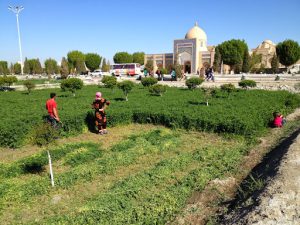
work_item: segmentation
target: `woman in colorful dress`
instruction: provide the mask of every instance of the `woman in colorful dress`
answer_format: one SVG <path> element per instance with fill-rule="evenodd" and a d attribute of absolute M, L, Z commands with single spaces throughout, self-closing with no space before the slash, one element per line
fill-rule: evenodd
<path fill-rule="evenodd" d="M 107 134 L 106 126 L 107 124 L 107 120 L 105 112 L 106 107 L 111 103 L 104 98 L 102 98 L 102 96 L 101 92 L 96 92 L 95 100 L 93 101 L 92 106 L 95 111 L 95 125 L 97 126 L 98 132 L 100 135 L 105 134 Z"/>

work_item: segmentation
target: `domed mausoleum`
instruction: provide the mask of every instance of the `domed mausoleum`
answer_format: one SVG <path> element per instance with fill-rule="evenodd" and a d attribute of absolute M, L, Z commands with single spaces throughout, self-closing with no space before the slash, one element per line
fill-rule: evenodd
<path fill-rule="evenodd" d="M 180 39 L 174 40 L 173 49 L 173 53 L 153 54 L 145 54 L 145 65 L 149 60 L 153 61 L 155 71 L 157 67 L 161 67 L 169 69 L 170 66 L 176 62 L 181 65 L 185 73 L 191 73 L 196 74 L 202 67 L 206 66 L 212 66 L 214 57 L 214 47 L 207 46 L 207 36 L 203 29 L 200 28 L 196 22 L 195 24 L 186 34 L 184 39 Z"/>

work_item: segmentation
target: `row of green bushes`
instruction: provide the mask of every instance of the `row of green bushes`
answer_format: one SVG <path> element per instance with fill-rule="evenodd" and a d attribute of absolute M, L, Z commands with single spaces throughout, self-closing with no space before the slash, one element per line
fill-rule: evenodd
<path fill-rule="evenodd" d="M 285 91 L 243 90 L 239 89 L 233 91 L 229 96 L 227 90 L 215 89 L 211 96 L 206 96 L 205 90 L 196 89 L 195 91 L 190 91 L 186 89 L 172 88 L 167 87 L 163 97 L 158 97 L 150 95 L 147 88 L 135 86 L 129 95 L 129 101 L 124 101 L 122 91 L 108 88 L 100 88 L 100 90 L 105 98 L 109 99 L 112 102 L 107 111 L 109 126 L 132 123 L 133 122 L 162 124 L 171 127 L 179 127 L 189 129 L 204 130 L 216 132 L 227 132 L 245 135 L 256 135 L 262 132 L 268 125 L 274 111 L 278 111 L 284 114 L 290 113 L 298 106 L 300 101 L 299 96 Z M 0 111 L 2 118 L 0 125 L 0 146 L 7 146 L 13 148 L 17 147 L 32 139 L 34 132 L 42 121 L 42 117 L 46 114 L 45 106 L 45 102 L 49 97 L 50 90 L 41 90 L 33 92 L 31 95 L 25 95 L 21 92 L 2 93 L 0 96 L 0 101 L 3 102 Z M 63 136 L 81 133 L 88 125 L 90 129 L 94 129 L 93 116 L 90 105 L 96 92 L 99 88 L 95 86 L 89 86 L 81 90 L 76 97 L 72 97 L 67 93 L 56 90 L 57 94 L 58 110 L 63 123 L 63 127 L 60 131 Z M 204 104 L 209 97 L 209 107 Z"/>

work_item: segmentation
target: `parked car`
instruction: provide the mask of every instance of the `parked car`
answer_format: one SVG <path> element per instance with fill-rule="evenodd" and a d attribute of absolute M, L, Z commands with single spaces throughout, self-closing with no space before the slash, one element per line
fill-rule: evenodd
<path fill-rule="evenodd" d="M 98 70 L 95 70 L 89 74 L 94 77 L 95 77 L 99 76 L 100 78 L 103 74 L 101 69 L 96 69 Z"/>
<path fill-rule="evenodd" d="M 4 86 L 2 86 L 1 88 L 0 86 L 0 91 L 6 91 L 4 92 L 11 91 L 15 91 L 15 88 L 8 87 Z"/>

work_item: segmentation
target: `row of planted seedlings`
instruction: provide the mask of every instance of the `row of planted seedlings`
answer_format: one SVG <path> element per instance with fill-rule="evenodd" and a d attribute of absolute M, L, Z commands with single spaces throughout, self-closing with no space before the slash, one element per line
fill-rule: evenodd
<path fill-rule="evenodd" d="M 64 165 L 70 167 L 65 172 L 55 174 L 55 187 L 64 189 L 69 188 L 78 183 L 87 181 L 91 181 L 101 174 L 113 174 L 119 167 L 126 166 L 135 163 L 138 158 L 144 155 L 159 154 L 165 151 L 173 150 L 178 142 L 178 136 L 161 130 L 155 130 L 141 135 L 134 135 L 123 141 L 115 145 L 108 151 L 103 151 L 99 145 L 91 143 L 69 144 L 59 148 L 50 151 L 51 156 L 54 163 L 60 160 Z M 10 164 L 1 164 L 0 168 L 3 181 L 0 185 L 0 198 L 6 201 L 2 201 L 2 209 L 6 202 L 28 200 L 32 197 L 45 194 L 51 191 L 48 175 L 42 172 L 48 163 L 47 154 L 44 152 L 26 158 Z"/>
<path fill-rule="evenodd" d="M 244 144 L 233 148 L 198 147 L 195 151 L 187 152 L 177 152 L 177 155 L 161 161 L 151 168 L 128 177 L 116 183 L 109 189 L 93 197 L 76 211 L 64 215 L 52 217 L 39 222 L 51 223 L 74 224 L 78 223 L 83 224 L 93 224 L 97 223 L 104 224 L 165 224 L 173 219 L 176 215 L 184 206 L 188 198 L 194 190 L 201 191 L 210 180 L 223 177 L 228 174 L 237 172 L 239 162 L 247 150 Z"/>

